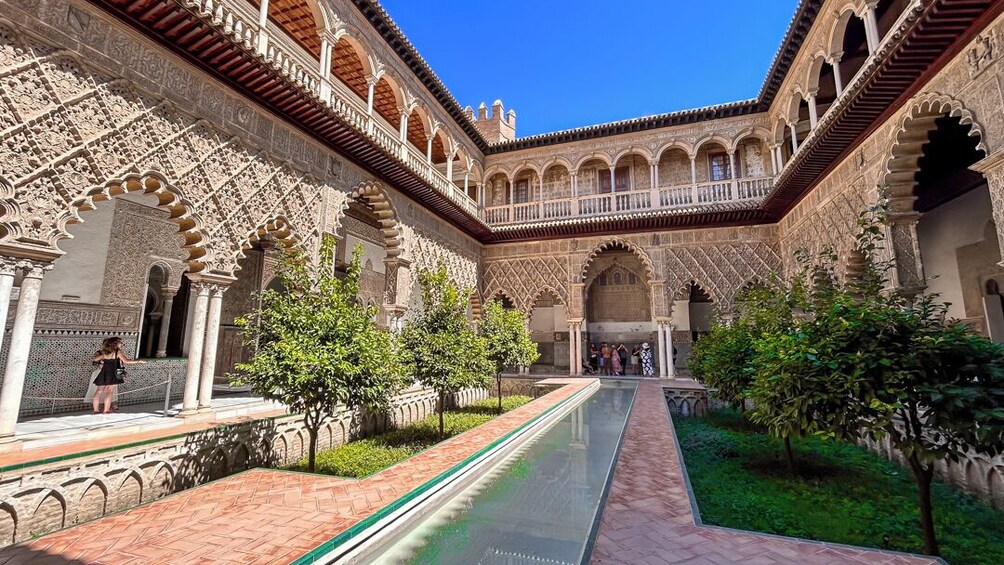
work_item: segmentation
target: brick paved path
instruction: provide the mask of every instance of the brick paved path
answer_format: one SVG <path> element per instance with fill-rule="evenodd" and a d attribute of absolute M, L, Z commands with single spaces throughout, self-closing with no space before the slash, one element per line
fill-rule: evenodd
<path fill-rule="evenodd" d="M 630 418 L 592 556 L 592 564 L 661 565 L 683 563 L 695 565 L 720 565 L 734 563 L 746 565 L 790 564 L 796 565 L 851 564 L 929 564 L 938 562 L 928 558 L 769 536 L 709 526 L 696 526 L 665 401 L 658 381 L 642 381 Z"/>
<path fill-rule="evenodd" d="M 463 460 L 551 406 L 589 385 L 593 379 L 561 380 L 570 384 L 388 469 L 361 480 L 257 469 L 214 482 L 116 515 L 109 516 L 0 551 L 0 564 L 65 565 L 73 563 L 102 564 L 176 563 L 186 565 L 200 563 L 285 564 L 306 553 Z"/>

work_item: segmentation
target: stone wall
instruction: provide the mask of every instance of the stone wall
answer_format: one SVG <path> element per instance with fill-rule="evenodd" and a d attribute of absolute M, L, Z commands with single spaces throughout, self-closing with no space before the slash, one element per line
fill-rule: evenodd
<path fill-rule="evenodd" d="M 971 453 L 957 462 L 941 461 L 936 466 L 934 476 L 954 487 L 990 504 L 995 508 L 1004 510 L 1004 456 L 990 457 L 981 454 Z M 861 444 L 889 460 L 899 464 L 907 470 L 907 462 L 901 453 L 893 447 L 888 435 L 881 441 L 863 440 Z"/>
<path fill-rule="evenodd" d="M 23 541 L 66 527 L 122 510 L 232 474 L 260 466 L 280 466 L 294 462 L 306 455 L 308 435 L 299 416 L 287 416 L 227 425 L 139 446 L 110 450 L 87 456 L 25 468 L 0 469 L 0 547 Z M 344 410 L 323 423 L 318 440 L 318 449 L 327 449 L 358 437 L 413 422 L 435 413 L 436 394 L 430 389 L 408 391 L 395 399 L 392 410 L 387 415 L 357 414 Z M 455 403 L 465 405 L 488 396 L 485 390 L 468 390 L 457 395 Z"/>

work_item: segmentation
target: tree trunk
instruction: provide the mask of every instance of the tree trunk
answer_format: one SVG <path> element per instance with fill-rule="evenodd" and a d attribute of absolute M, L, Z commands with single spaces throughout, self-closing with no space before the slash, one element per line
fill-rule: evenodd
<path fill-rule="evenodd" d="M 304 420 L 305 426 L 307 429 L 309 438 L 308 447 L 308 472 L 314 472 L 315 470 L 317 440 L 320 418 L 318 417 L 312 422 L 310 417 L 305 415 Z"/>
<path fill-rule="evenodd" d="M 439 434 L 440 438 L 443 438 L 445 434 L 444 431 L 444 416 L 445 394 L 441 391 L 439 394 L 438 405 L 439 427 Z"/>
<path fill-rule="evenodd" d="M 501 374 L 497 374 L 496 380 L 497 380 L 498 404 L 498 412 L 500 415 L 503 411 L 502 400 L 502 392 L 501 383 L 502 379 Z"/>
<path fill-rule="evenodd" d="M 783 440 L 786 459 L 790 471 L 794 472 L 795 466 L 793 451 L 791 443 L 791 440 L 789 436 L 784 436 Z"/>
<path fill-rule="evenodd" d="M 924 541 L 925 553 L 938 556 L 940 552 L 933 521 L 933 510 L 931 498 L 931 486 L 933 478 L 933 466 L 924 467 L 914 455 L 909 458 L 910 466 L 918 485 L 918 503 L 922 533 Z"/>

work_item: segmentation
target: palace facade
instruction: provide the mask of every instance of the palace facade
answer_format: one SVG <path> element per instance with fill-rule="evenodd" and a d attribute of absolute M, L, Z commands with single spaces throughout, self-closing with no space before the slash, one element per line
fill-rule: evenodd
<path fill-rule="evenodd" d="M 470 314 L 495 297 L 525 312 L 542 355 L 536 370 L 579 374 L 590 343 L 652 343 L 662 377 L 684 370 L 691 342 L 709 327 L 713 312 L 728 317 L 737 290 L 792 268 L 794 251 L 835 248 L 842 276 L 854 274 L 853 238 L 859 213 L 888 193 L 893 213 L 886 232 L 895 285 L 910 290 L 929 288 L 951 303 L 951 315 L 1004 342 L 1001 251 L 1004 225 L 1004 67 L 1001 63 L 1004 3 L 999 0 L 802 0 L 757 96 L 739 102 L 522 138 L 516 137 L 516 114 L 500 103 L 462 108 L 378 3 L 362 0 L 0 0 L 0 316 L 7 321 L 0 352 L 0 438 L 12 439 L 17 417 L 77 408 L 86 389 L 90 355 L 110 334 L 124 337 L 130 353 L 152 361 L 131 371 L 132 403 L 178 396 L 187 415 L 211 411 L 213 389 L 246 353 L 233 320 L 254 308 L 254 292 L 273 284 L 279 246 L 297 246 L 315 256 L 324 235 L 337 236 L 340 264 L 358 243 L 365 248 L 362 298 L 381 307 L 381 323 L 396 330 L 416 310 L 418 272 L 444 261 L 454 279 L 476 290 Z"/>

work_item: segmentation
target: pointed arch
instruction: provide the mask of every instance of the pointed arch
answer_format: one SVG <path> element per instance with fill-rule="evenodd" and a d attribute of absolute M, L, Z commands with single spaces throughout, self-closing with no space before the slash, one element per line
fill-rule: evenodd
<path fill-rule="evenodd" d="M 716 304 L 722 304 L 719 295 L 718 297 L 712 286 L 702 282 L 695 278 L 691 278 L 674 292 L 672 300 L 688 300 L 691 288 L 694 287 L 700 290 L 709 297 L 712 302 Z"/>
<path fill-rule="evenodd" d="M 640 247 L 629 241 L 621 238 L 613 238 L 604 241 L 595 247 L 587 256 L 581 266 L 577 282 L 581 283 L 585 283 L 588 273 L 589 267 L 599 254 L 605 251 L 620 249 L 629 251 L 636 255 L 644 267 L 646 278 L 646 285 L 650 285 L 656 278 L 656 271 L 653 262 L 646 252 Z"/>

